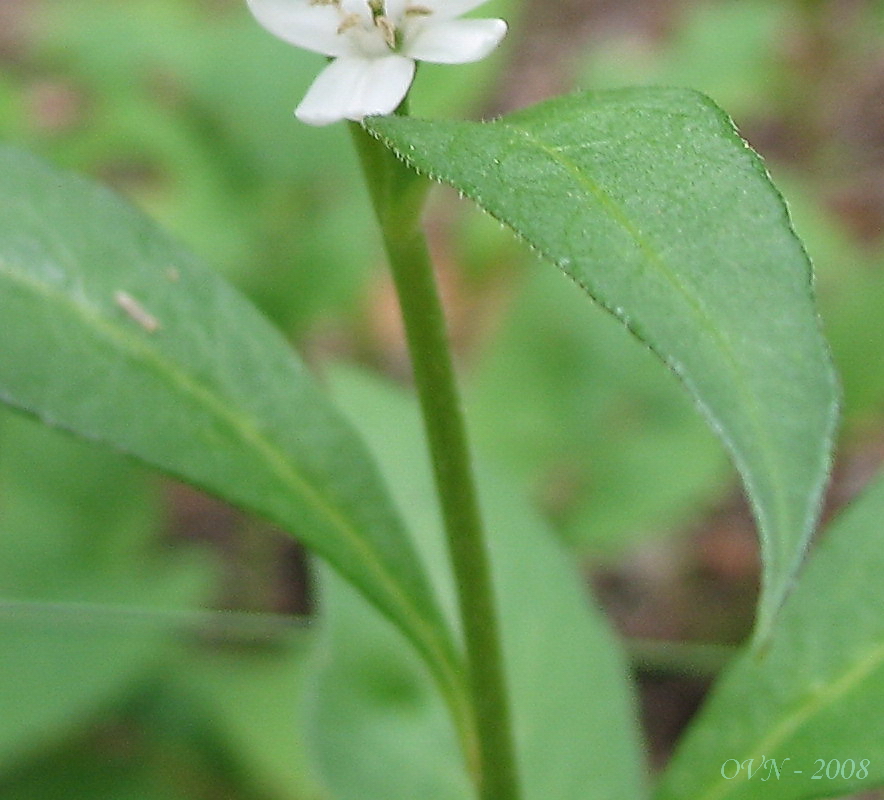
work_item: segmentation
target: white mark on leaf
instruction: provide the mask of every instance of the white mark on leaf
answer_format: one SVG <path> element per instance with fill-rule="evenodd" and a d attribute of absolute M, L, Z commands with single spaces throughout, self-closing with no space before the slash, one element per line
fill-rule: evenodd
<path fill-rule="evenodd" d="M 160 328 L 160 324 L 156 317 L 150 314 L 137 300 L 127 293 L 123 291 L 117 291 L 114 295 L 114 301 L 121 310 L 125 312 L 127 316 L 149 333 L 154 333 Z"/>

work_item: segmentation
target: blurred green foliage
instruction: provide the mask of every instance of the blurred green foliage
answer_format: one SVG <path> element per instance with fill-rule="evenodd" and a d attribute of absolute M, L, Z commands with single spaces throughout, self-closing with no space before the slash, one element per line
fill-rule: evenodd
<path fill-rule="evenodd" d="M 224 547 L 185 548 L 162 484 L 129 462 L 3 412 L 0 418 L 0 800 L 63 796 L 69 798 L 301 800 L 324 795 L 308 769 L 297 717 L 311 631 L 282 624 L 253 637 L 236 635 L 238 617 L 180 611 L 224 598 Z M 399 370 L 401 353 L 390 325 L 378 239 L 345 128 L 312 129 L 295 123 L 290 113 L 323 61 L 267 37 L 238 1 L 204 0 L 9 0 L 0 45 L 0 137 L 110 183 L 159 220 L 238 285 L 318 364 L 330 354 Z M 582 555 L 612 559 L 643 540 L 683 530 L 733 490 L 732 475 L 719 447 L 672 379 L 611 320 L 591 308 L 561 276 L 543 270 L 494 224 L 441 193 L 430 222 L 453 303 L 453 332 L 464 356 L 468 411 L 479 449 L 533 499 L 569 544 Z M 884 119 L 880 111 L 884 2 L 858 2 L 833 21 L 842 4 L 769 0 L 712 0 L 675 5 L 662 32 L 602 30 L 572 57 L 581 88 L 660 83 L 704 90 L 729 111 L 769 163 L 816 265 L 824 324 L 843 378 L 846 440 L 861 448 L 881 437 L 884 401 L 884 280 L 881 231 L 884 224 Z M 496 0 L 487 14 L 509 17 L 514 33 L 500 57 L 458 69 L 422 67 L 413 95 L 415 113 L 453 117 L 507 103 L 506 61 L 530 36 L 512 3 Z"/>

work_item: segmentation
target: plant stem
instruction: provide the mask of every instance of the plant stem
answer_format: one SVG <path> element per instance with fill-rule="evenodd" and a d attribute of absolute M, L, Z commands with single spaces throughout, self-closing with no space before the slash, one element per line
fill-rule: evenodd
<path fill-rule="evenodd" d="M 363 165 L 398 294 L 417 389 L 424 420 L 457 591 L 467 659 L 475 728 L 475 752 L 466 754 L 481 800 L 518 800 L 519 791 L 501 647 L 487 548 L 483 531 L 463 416 L 457 391 L 444 315 L 420 218 L 430 182 L 410 170 L 360 126 L 351 123 L 351 131 Z"/>

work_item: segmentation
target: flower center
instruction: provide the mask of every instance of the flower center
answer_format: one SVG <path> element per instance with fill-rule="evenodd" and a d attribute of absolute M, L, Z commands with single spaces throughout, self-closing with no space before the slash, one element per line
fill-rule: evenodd
<path fill-rule="evenodd" d="M 394 17 L 388 16 L 385 0 L 364 0 L 369 14 L 361 13 L 361 3 L 354 8 L 353 3 L 342 3 L 342 0 L 313 0 L 313 4 L 333 5 L 339 13 L 340 21 L 337 30 L 337 34 L 349 36 L 359 51 L 370 57 L 380 57 L 388 53 L 400 50 L 403 44 L 406 30 L 411 20 L 426 17 L 433 13 L 431 9 L 418 5 L 408 5 Z"/>

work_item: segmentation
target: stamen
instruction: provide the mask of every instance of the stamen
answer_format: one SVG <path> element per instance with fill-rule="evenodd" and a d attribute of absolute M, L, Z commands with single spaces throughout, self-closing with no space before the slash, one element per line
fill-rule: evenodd
<path fill-rule="evenodd" d="M 379 18 L 385 15 L 385 9 L 384 0 L 368 0 L 368 6 L 371 12 L 373 19 L 377 20 Z"/>
<path fill-rule="evenodd" d="M 349 13 L 343 18 L 338 27 L 336 33 L 338 34 L 342 34 L 357 25 L 361 22 L 361 16 L 357 13 Z"/>
<path fill-rule="evenodd" d="M 387 16 L 379 16 L 375 18 L 375 24 L 382 33 L 385 43 L 392 49 L 396 49 L 397 42 L 396 37 L 396 27 Z"/>
<path fill-rule="evenodd" d="M 406 7 L 404 12 L 406 16 L 427 16 L 433 13 L 432 9 L 419 5 L 411 5 Z"/>

